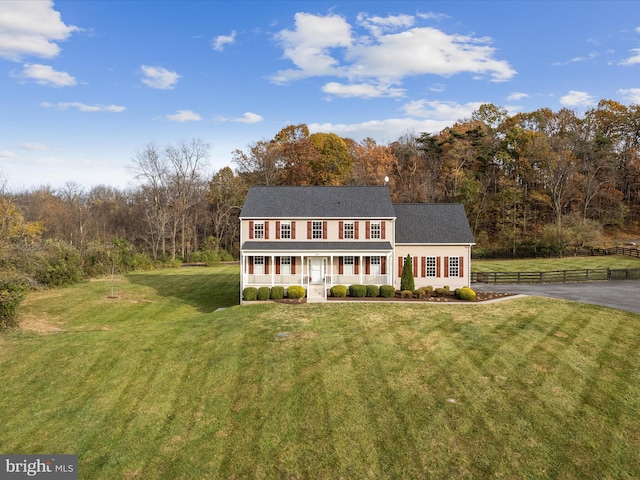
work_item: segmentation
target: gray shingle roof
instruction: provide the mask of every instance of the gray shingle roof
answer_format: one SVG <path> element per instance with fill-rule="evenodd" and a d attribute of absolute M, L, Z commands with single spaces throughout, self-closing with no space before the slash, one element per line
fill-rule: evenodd
<path fill-rule="evenodd" d="M 394 210 L 387 187 L 377 186 L 254 186 L 249 189 L 241 214 L 241 218 L 391 218 L 395 216 Z"/>
<path fill-rule="evenodd" d="M 451 244 L 470 244 L 475 242 L 462 204 L 393 204 L 396 214 L 396 244 L 434 244 L 438 243 Z"/>

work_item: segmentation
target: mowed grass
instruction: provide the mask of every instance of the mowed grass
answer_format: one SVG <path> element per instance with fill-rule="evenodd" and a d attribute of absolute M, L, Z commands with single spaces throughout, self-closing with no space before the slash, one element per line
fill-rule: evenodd
<path fill-rule="evenodd" d="M 640 316 L 596 306 L 531 297 L 488 305 L 311 304 L 305 305 L 259 304 L 238 306 L 238 267 L 229 266 L 130 274 L 118 280 L 112 300 L 110 279 L 30 295 L 21 309 L 25 329 L 0 334 L 0 453 L 77 453 L 81 479 L 273 479 L 448 478 L 567 479 L 640 478 Z"/>
<path fill-rule="evenodd" d="M 471 268 L 472 272 L 531 272 L 550 271 L 573 270 L 596 269 L 617 269 L 640 268 L 640 259 L 628 256 L 614 255 L 610 256 L 569 257 L 557 258 L 548 258 L 505 260 L 482 260 L 474 259 L 471 263 Z"/>

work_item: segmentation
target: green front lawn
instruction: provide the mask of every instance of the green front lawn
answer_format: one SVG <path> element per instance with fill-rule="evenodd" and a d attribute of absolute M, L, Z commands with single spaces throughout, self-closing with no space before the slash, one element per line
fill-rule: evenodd
<path fill-rule="evenodd" d="M 614 255 L 610 256 L 573 257 L 553 258 L 524 259 L 512 260 L 481 260 L 473 259 L 471 263 L 471 268 L 472 272 L 529 272 L 552 271 L 593 269 L 615 269 L 640 268 L 640 259 L 628 256 L 623 256 Z"/>
<path fill-rule="evenodd" d="M 238 267 L 227 266 L 129 274 L 118 281 L 113 300 L 109 279 L 29 295 L 20 311 L 25 330 L 0 333 L 0 453 L 78 453 L 81 479 L 373 478 L 539 479 L 640 478 L 640 316 L 607 308 L 532 297 L 487 305 L 312 304 L 306 305 L 262 304 L 238 306 Z"/>

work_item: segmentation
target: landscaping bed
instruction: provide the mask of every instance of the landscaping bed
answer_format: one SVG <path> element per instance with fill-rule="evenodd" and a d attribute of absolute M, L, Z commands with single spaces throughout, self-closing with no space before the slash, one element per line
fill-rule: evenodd
<path fill-rule="evenodd" d="M 414 302 L 449 303 L 475 303 L 512 296 L 514 294 L 497 292 L 476 292 L 476 301 L 466 301 L 456 298 L 453 294 L 442 297 L 433 296 L 426 298 L 402 298 L 399 292 L 396 292 L 395 296 L 391 298 L 377 297 L 336 297 L 327 297 L 327 301 L 361 301 L 384 302 Z"/>

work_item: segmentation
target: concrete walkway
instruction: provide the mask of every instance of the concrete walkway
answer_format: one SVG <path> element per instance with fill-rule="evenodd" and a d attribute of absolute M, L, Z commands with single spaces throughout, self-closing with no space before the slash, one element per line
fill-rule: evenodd
<path fill-rule="evenodd" d="M 640 281 L 631 280 L 623 281 L 595 282 L 588 282 L 560 284 L 503 284 L 473 283 L 471 287 L 478 292 L 498 292 L 539 296 L 577 301 L 585 303 L 601 305 L 640 314 Z"/>

